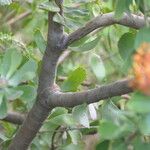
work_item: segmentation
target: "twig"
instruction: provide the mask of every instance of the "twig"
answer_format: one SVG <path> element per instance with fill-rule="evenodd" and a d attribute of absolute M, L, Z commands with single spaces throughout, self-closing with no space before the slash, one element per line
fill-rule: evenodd
<path fill-rule="evenodd" d="M 138 132 L 136 131 L 131 134 L 125 139 L 125 143 L 127 144 L 131 143 L 134 138 L 138 135 Z"/>
<path fill-rule="evenodd" d="M 14 124 L 21 125 L 23 122 L 25 118 L 25 116 L 19 113 L 15 112 L 9 112 L 6 117 L 1 120 L 6 121 Z"/>
<path fill-rule="evenodd" d="M 67 50 L 65 51 L 61 54 L 61 55 L 58 60 L 58 65 L 62 64 L 66 58 L 70 55 L 71 51 Z"/>
<path fill-rule="evenodd" d="M 31 11 L 26 11 L 28 12 L 25 12 L 21 14 L 20 15 L 15 17 L 15 18 L 10 19 L 6 24 L 10 26 L 11 26 L 18 21 L 30 15 L 31 13 Z"/>
<path fill-rule="evenodd" d="M 58 126 L 55 130 L 52 136 L 51 149 L 51 150 L 55 150 L 55 143 L 54 145 L 55 141 L 55 137 L 57 133 L 57 132 L 61 126 Z"/>

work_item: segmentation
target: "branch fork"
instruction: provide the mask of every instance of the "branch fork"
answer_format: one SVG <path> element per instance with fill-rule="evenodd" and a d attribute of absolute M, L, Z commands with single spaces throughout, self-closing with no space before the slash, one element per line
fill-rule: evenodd
<path fill-rule="evenodd" d="M 53 21 L 54 13 L 49 12 L 48 17 L 48 26 L 47 47 L 45 53 L 43 57 L 42 64 L 41 73 L 39 77 L 39 81 L 37 99 L 33 107 L 28 114 L 20 129 L 14 138 L 9 146 L 8 150 L 26 150 L 36 135 L 40 128 L 52 109 L 58 106 L 65 107 L 73 107 L 81 104 L 85 102 L 89 104 L 92 103 L 97 102 L 102 99 L 106 99 L 114 96 L 118 96 L 132 92 L 132 90 L 129 86 L 130 79 L 119 81 L 90 90 L 82 92 L 77 92 L 71 93 L 73 92 L 64 93 L 60 92 L 58 88 L 55 86 L 55 82 L 56 72 L 58 60 L 61 54 L 69 45 L 85 36 L 95 30 L 99 28 L 109 26 L 114 24 L 118 24 L 129 27 L 133 28 L 138 29 L 144 26 L 145 22 L 144 17 L 139 16 L 131 14 L 131 15 L 124 14 L 122 18 L 119 20 L 114 19 L 114 13 L 109 13 L 97 16 L 98 17 L 94 18 L 83 27 L 80 28 L 67 36 L 64 33 L 63 29 L 63 25 L 57 23 Z M 62 0 L 55 0 L 59 7 L 63 6 L 62 5 Z M 63 15 L 62 7 L 60 14 Z"/>

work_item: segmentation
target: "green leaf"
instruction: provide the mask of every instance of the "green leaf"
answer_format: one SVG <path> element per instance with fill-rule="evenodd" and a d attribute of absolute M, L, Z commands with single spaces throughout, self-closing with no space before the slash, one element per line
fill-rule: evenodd
<path fill-rule="evenodd" d="M 127 107 L 131 110 L 138 113 L 149 113 L 150 111 L 150 97 L 142 94 L 140 93 L 134 93 L 131 99 L 127 104 Z"/>
<path fill-rule="evenodd" d="M 78 88 L 81 83 L 85 80 L 86 76 L 86 72 L 84 68 L 80 67 L 74 70 L 74 71 L 70 73 L 69 77 L 64 81 L 61 87 L 62 91 L 77 91 Z"/>
<path fill-rule="evenodd" d="M 83 52 L 88 51 L 94 49 L 100 40 L 100 37 L 95 38 L 94 40 L 87 42 L 82 45 L 78 47 L 74 47 L 71 49 L 75 51 L 79 51 Z"/>
<path fill-rule="evenodd" d="M 95 17 L 99 15 L 101 12 L 101 10 L 100 5 L 99 5 L 95 3 L 92 5 L 92 12 Z"/>
<path fill-rule="evenodd" d="M 65 26 L 65 22 L 64 17 L 59 14 L 60 13 L 56 13 L 53 18 L 53 21 L 63 25 Z"/>
<path fill-rule="evenodd" d="M 76 125 L 76 123 L 71 114 L 68 114 L 68 110 L 66 108 L 56 107 L 58 108 L 54 108 L 51 113 L 49 117 L 48 116 L 48 121 L 46 123 L 45 128 L 49 129 L 48 128 L 49 124 L 50 125 L 54 128 L 55 128 L 61 125 L 67 126 L 71 126 Z M 51 126 L 50 129 L 51 131 Z"/>
<path fill-rule="evenodd" d="M 22 59 L 22 57 L 21 53 L 20 53 L 16 51 L 12 51 L 11 58 L 10 66 L 6 77 L 7 79 L 11 77 L 17 69 L 21 63 Z M 18 59 L 15 59 L 16 58 Z"/>
<path fill-rule="evenodd" d="M 81 39 L 74 42 L 70 45 L 69 45 L 71 48 L 72 50 L 72 46 L 73 48 L 78 47 L 83 44 L 87 41 L 89 41 L 87 40 L 91 37 L 88 36 L 86 36 L 82 38 Z"/>
<path fill-rule="evenodd" d="M 136 3 L 142 13 L 144 13 L 145 9 L 144 11 L 145 8 L 144 7 L 144 0 L 135 0 Z"/>
<path fill-rule="evenodd" d="M 0 119 L 4 119 L 2 118 L 6 117 L 7 113 L 7 103 L 6 99 L 5 99 L 3 94 L 1 92 L 0 95 Z"/>
<path fill-rule="evenodd" d="M 131 55 L 134 51 L 135 50 L 134 47 L 134 43 L 135 35 L 131 33 L 128 32 L 128 33 L 123 34 L 119 40 L 118 44 L 119 52 L 121 56 L 124 60 L 127 60 L 130 56 L 131 58 Z"/>
<path fill-rule="evenodd" d="M 107 121 L 103 121 L 100 123 L 99 130 L 99 134 L 100 134 L 102 139 L 114 139 L 118 137 L 119 137 L 120 133 L 119 129 L 118 131 L 119 127 L 119 126 L 116 125 L 111 122 Z"/>
<path fill-rule="evenodd" d="M 142 115 L 141 121 L 140 119 L 139 121 L 139 127 L 142 134 L 146 135 L 150 135 L 150 113 L 149 113 L 145 115 Z"/>
<path fill-rule="evenodd" d="M 30 80 L 34 78 L 35 76 L 36 71 L 37 67 L 37 65 L 35 61 L 34 60 L 30 60 L 27 62 L 22 66 L 21 67 L 10 79 L 9 82 L 9 84 L 13 86 L 17 86 L 19 83 L 24 82 L 28 80 Z"/>
<path fill-rule="evenodd" d="M 60 10 L 60 9 L 54 1 L 46 1 L 42 3 L 39 5 L 39 8 L 47 11 L 54 12 L 59 12 Z"/>
<path fill-rule="evenodd" d="M 72 130 L 74 131 L 68 131 L 69 134 L 71 138 L 72 143 L 77 145 L 77 144 L 81 142 L 82 138 L 81 140 L 81 135 L 80 131 L 76 130 Z"/>
<path fill-rule="evenodd" d="M 61 149 L 62 150 L 84 150 L 84 145 L 82 144 L 70 144 L 66 146 L 62 146 Z"/>
<path fill-rule="evenodd" d="M 78 122 L 85 127 L 89 128 L 87 127 L 89 127 L 89 123 L 88 112 L 87 105 L 85 104 L 81 104 L 83 105 L 76 106 L 73 108 L 72 113 L 74 119 Z"/>
<path fill-rule="evenodd" d="M 125 11 L 129 11 L 129 7 L 131 3 L 132 5 L 132 1 L 130 0 L 117 0 L 117 2 L 115 12 L 115 18 L 120 19 Z"/>
<path fill-rule="evenodd" d="M 46 42 L 42 34 L 39 29 L 37 29 L 34 34 L 34 38 L 37 46 L 41 52 L 43 54 L 46 48 Z"/>
<path fill-rule="evenodd" d="M 149 150 L 150 148 L 150 143 L 145 141 L 144 143 L 144 139 L 143 141 L 141 137 L 139 137 L 135 139 L 133 143 L 133 145 L 135 150 Z"/>
<path fill-rule="evenodd" d="M 54 108 L 51 112 L 50 116 L 47 118 L 51 119 L 55 117 L 63 114 L 67 114 L 68 112 L 69 111 L 65 108 L 59 107 L 55 107 L 57 108 Z"/>
<path fill-rule="evenodd" d="M 137 6 L 138 6 L 140 11 L 144 14 L 147 14 L 145 13 L 149 12 L 150 5 L 150 1 L 144 0 L 135 0 L 136 4 L 137 2 Z"/>
<path fill-rule="evenodd" d="M 122 114 L 121 110 L 119 110 L 117 106 L 115 104 L 114 105 L 112 101 L 107 101 L 106 103 L 105 101 L 101 108 L 101 111 L 102 119 L 106 120 L 111 121 L 116 124 L 118 125 L 119 123 L 120 125 L 121 117 L 123 117 L 123 112 Z"/>
<path fill-rule="evenodd" d="M 12 55 L 12 51 L 13 53 L 14 49 L 8 49 L 5 53 L 3 57 L 2 63 L 1 66 L 1 73 L 2 77 L 6 77 L 7 74 L 11 65 Z"/>
<path fill-rule="evenodd" d="M 71 126 L 76 125 L 76 123 L 71 114 L 61 114 L 63 115 L 59 115 L 55 117 L 50 119 L 48 122 L 52 123 L 56 125 L 62 125 L 66 126 L 64 125 Z"/>
<path fill-rule="evenodd" d="M 139 48 L 140 45 L 144 42 L 149 42 L 150 44 L 150 28 L 145 27 L 145 28 L 140 29 L 135 38 L 135 44 L 134 45 L 135 49 Z"/>
<path fill-rule="evenodd" d="M 7 88 L 6 90 L 5 88 L 5 93 L 7 100 L 14 100 L 20 97 L 23 93 L 23 91 L 12 88 Z"/>
<path fill-rule="evenodd" d="M 22 91 L 22 95 L 20 97 L 21 100 L 26 101 L 31 101 L 35 99 L 36 95 L 36 91 L 35 87 L 28 85 L 20 85 L 22 86 L 17 86 L 19 87 L 15 88 Z"/>
<path fill-rule="evenodd" d="M 91 56 L 90 65 L 92 69 L 92 70 L 99 81 L 100 81 L 104 78 L 106 74 L 104 65 L 102 60 L 101 57 L 95 54 L 92 54 Z"/>
<path fill-rule="evenodd" d="M 111 143 L 107 140 L 106 140 L 102 142 L 98 144 L 97 143 L 96 150 L 108 150 L 109 148 L 109 143 Z"/>
<path fill-rule="evenodd" d="M 0 5 L 10 5 L 12 2 L 12 0 L 0 0 Z"/>
<path fill-rule="evenodd" d="M 132 55 L 135 51 L 134 44 L 135 40 L 135 36 L 137 36 L 133 33 L 128 32 L 124 34 L 123 34 L 120 39 L 119 38 L 118 45 L 119 53 L 122 58 L 124 61 L 123 65 L 122 66 L 121 71 L 124 72 L 125 75 L 131 67 L 132 65 Z"/>

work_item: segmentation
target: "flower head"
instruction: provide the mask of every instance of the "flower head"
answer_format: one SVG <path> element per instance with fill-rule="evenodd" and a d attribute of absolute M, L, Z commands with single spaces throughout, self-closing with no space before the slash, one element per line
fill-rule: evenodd
<path fill-rule="evenodd" d="M 150 95 L 150 44 L 148 43 L 143 43 L 139 48 L 138 50 L 137 48 L 137 53 L 134 55 L 133 60 L 133 65 L 134 79 L 131 84 L 133 88 L 139 90 L 145 94 L 148 95 Z"/>

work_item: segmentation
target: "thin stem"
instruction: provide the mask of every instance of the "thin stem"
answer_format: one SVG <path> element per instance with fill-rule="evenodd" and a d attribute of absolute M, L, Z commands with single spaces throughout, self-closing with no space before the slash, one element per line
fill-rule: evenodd
<path fill-rule="evenodd" d="M 57 133 L 57 132 L 61 126 L 58 126 L 55 130 L 52 136 L 51 149 L 51 150 L 55 150 L 55 137 Z"/>

